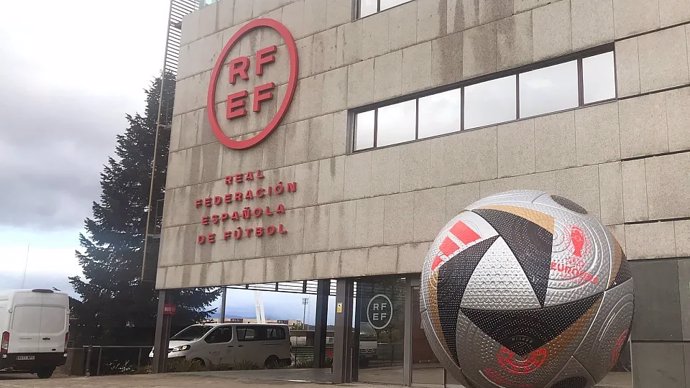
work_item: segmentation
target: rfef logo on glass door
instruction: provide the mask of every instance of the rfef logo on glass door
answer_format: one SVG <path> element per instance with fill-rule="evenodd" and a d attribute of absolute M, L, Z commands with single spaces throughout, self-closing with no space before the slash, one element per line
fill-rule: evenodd
<path fill-rule="evenodd" d="M 384 329 L 390 324 L 393 314 L 393 307 L 390 298 L 383 294 L 378 294 L 371 298 L 367 307 L 367 318 L 372 327 L 378 330 Z"/>
<path fill-rule="evenodd" d="M 297 84 L 298 72 L 298 58 L 296 44 L 291 34 L 284 25 L 273 19 L 262 18 L 251 21 L 234 33 L 222 50 L 212 71 L 207 100 L 207 115 L 212 131 L 222 144 L 232 149 L 247 149 L 263 141 L 278 126 L 285 115 L 294 95 Z"/>

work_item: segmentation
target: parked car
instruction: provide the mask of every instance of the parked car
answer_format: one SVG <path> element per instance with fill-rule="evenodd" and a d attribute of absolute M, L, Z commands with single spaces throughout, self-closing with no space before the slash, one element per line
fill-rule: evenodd
<path fill-rule="evenodd" d="M 43 289 L 19 290 L 0 291 L 0 352 L 0 371 L 7 372 L 24 372 L 35 373 L 41 378 L 47 378 L 52 375 L 56 367 L 64 364 L 66 359 L 66 347 L 68 336 L 69 297 L 64 293 Z"/>
<path fill-rule="evenodd" d="M 220 365 L 235 365 L 248 363 L 269 368 L 291 365 L 291 347 L 288 325 L 270 324 L 211 323 L 209 324 L 196 324 L 187 327 L 170 338 L 168 353 L 168 359 L 183 358 L 190 362 L 197 363 L 203 366 Z M 153 348 L 148 357 L 153 357 Z"/>

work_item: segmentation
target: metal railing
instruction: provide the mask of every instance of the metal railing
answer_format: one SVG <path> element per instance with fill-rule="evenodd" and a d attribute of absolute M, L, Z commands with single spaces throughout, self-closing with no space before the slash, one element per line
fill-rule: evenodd
<path fill-rule="evenodd" d="M 92 376 L 91 372 L 93 355 L 94 351 L 97 351 L 96 371 L 95 376 L 101 375 L 101 370 L 104 350 L 113 350 L 134 349 L 138 350 L 137 355 L 136 370 L 138 370 L 144 365 L 148 365 L 148 353 L 152 347 L 151 345 L 139 346 L 112 346 L 90 345 L 85 345 L 83 348 L 86 354 L 85 359 L 85 376 Z M 130 359 L 125 358 L 125 362 Z M 121 359 L 117 359 L 118 361 L 122 361 Z M 142 365 L 142 359 L 144 362 Z"/>

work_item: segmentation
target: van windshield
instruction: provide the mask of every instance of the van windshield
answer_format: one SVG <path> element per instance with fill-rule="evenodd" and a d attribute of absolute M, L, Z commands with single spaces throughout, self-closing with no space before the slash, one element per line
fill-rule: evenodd
<path fill-rule="evenodd" d="M 184 329 L 176 334 L 169 339 L 173 340 L 190 341 L 196 340 L 204 336 L 213 326 L 207 326 L 193 325 L 195 326 L 190 326 Z"/>

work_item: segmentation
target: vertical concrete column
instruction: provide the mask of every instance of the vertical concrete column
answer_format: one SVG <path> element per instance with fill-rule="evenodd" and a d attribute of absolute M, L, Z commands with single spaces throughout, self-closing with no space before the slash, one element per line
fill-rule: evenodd
<path fill-rule="evenodd" d="M 172 303 L 172 299 L 170 291 L 163 290 L 159 290 L 159 296 L 157 312 L 155 337 L 154 344 L 154 355 L 152 363 L 153 373 L 162 373 L 166 372 L 167 351 L 169 343 L 171 320 L 171 315 L 164 315 L 164 308 L 166 303 Z"/>
<path fill-rule="evenodd" d="M 403 350 L 403 386 L 412 386 L 412 368 L 413 364 L 412 355 L 413 350 L 412 347 L 412 326 L 414 321 L 413 314 L 413 303 L 412 299 L 413 293 L 413 281 L 409 276 L 406 280 L 405 288 L 404 315 L 404 327 Z"/>
<path fill-rule="evenodd" d="M 325 368 L 325 354 L 327 327 L 328 307 L 328 301 L 330 286 L 330 279 L 324 279 L 322 280 L 318 280 L 317 287 L 316 313 L 315 320 L 314 356 L 313 368 Z"/>
<path fill-rule="evenodd" d="M 351 377 L 352 363 L 352 330 L 353 308 L 353 279 L 337 279 L 336 304 L 336 310 L 334 340 L 333 365 L 333 383 L 347 383 L 352 381 Z"/>

